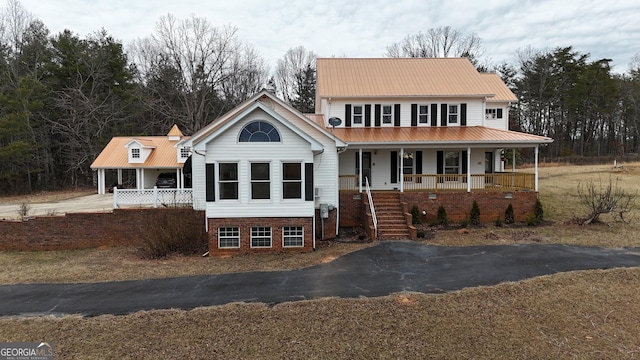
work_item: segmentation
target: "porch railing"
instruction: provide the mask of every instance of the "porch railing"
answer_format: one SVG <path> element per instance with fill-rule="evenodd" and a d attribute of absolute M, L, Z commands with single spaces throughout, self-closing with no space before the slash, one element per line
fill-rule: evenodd
<path fill-rule="evenodd" d="M 113 188 L 113 207 L 118 208 L 122 205 L 150 205 L 154 207 L 164 206 L 167 207 L 193 205 L 193 193 L 192 189 L 159 189 L 154 187 L 153 189 L 123 189 Z"/>
<path fill-rule="evenodd" d="M 365 178 L 366 184 L 366 192 L 368 199 L 368 201 L 372 218 L 372 220 L 374 228 L 374 234 L 377 239 L 378 234 L 377 231 L 377 224 L 378 224 L 376 215 L 375 208 L 372 197 L 368 178 Z"/>
<path fill-rule="evenodd" d="M 473 190 L 494 191 L 504 192 L 509 191 L 533 191 L 535 188 L 535 175 L 527 173 L 510 173 L 472 174 L 470 177 L 471 184 L 470 188 Z M 403 187 L 405 191 L 466 191 L 468 187 L 467 184 L 468 179 L 466 174 L 405 174 Z M 359 179 L 358 175 L 340 175 L 340 191 L 359 191 L 358 183 Z M 370 186 L 375 190 L 375 183 Z M 398 182 L 398 189 L 400 185 Z"/>

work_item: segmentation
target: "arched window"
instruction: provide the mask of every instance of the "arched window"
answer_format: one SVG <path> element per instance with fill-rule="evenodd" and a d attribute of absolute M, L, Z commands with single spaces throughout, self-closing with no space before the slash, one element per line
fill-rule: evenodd
<path fill-rule="evenodd" d="M 281 140 L 280 135 L 278 131 L 274 126 L 267 122 L 263 121 L 254 121 L 244 126 L 240 133 L 239 138 L 239 142 L 280 142 Z"/>

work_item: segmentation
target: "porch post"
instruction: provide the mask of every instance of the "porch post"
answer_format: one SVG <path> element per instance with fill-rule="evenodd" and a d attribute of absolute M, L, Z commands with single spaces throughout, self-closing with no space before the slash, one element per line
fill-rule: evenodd
<path fill-rule="evenodd" d="M 122 169 L 117 169 L 117 183 L 120 185 L 122 185 L 123 180 L 123 176 Z"/>
<path fill-rule="evenodd" d="M 404 148 L 401 148 L 400 151 L 400 192 L 403 192 L 404 188 L 404 178 L 403 174 L 404 162 Z"/>
<path fill-rule="evenodd" d="M 138 168 L 136 168 L 136 189 L 142 189 L 143 184 L 142 183 L 142 169 Z"/>
<path fill-rule="evenodd" d="M 103 169 L 98 169 L 97 172 L 97 178 L 98 194 L 105 194 L 105 178 L 104 174 L 105 170 Z"/>
<path fill-rule="evenodd" d="M 536 145 L 534 153 L 535 153 L 535 191 L 537 192 L 539 191 L 538 184 L 539 186 L 538 179 L 539 181 L 538 172 L 538 163 L 539 149 L 539 145 Z"/>
<path fill-rule="evenodd" d="M 181 189 L 182 187 L 182 179 L 180 169 L 176 169 L 176 189 Z"/>
<path fill-rule="evenodd" d="M 471 147 L 468 147 L 467 150 L 467 192 L 471 192 Z"/>
<path fill-rule="evenodd" d="M 512 150 L 512 172 L 515 172 L 516 170 L 516 150 L 514 147 Z"/>
<path fill-rule="evenodd" d="M 363 181 L 362 174 L 363 163 L 362 154 L 362 148 L 359 148 L 359 169 L 358 180 L 359 192 L 362 193 L 362 179 Z"/>

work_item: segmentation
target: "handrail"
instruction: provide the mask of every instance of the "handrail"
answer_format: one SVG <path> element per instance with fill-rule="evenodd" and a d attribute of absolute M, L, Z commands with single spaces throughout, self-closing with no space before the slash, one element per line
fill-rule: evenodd
<path fill-rule="evenodd" d="M 371 193 L 368 177 L 365 177 L 365 187 L 368 199 L 370 209 L 372 217 L 374 228 L 374 233 L 377 239 L 377 219 Z"/>

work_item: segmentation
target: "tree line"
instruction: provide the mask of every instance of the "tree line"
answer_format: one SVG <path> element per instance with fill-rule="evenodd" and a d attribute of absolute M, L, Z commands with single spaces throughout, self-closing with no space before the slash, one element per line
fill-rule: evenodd
<path fill-rule="evenodd" d="M 160 17 L 152 35 L 136 40 L 126 48 L 103 29 L 82 38 L 70 30 L 51 35 L 44 22 L 31 16 L 17 0 L 10 0 L 0 11 L 0 193 L 22 193 L 40 190 L 92 185 L 95 177 L 89 166 L 113 136 L 163 135 L 176 123 L 186 134 L 192 134 L 252 95 L 266 88 L 304 113 L 313 113 L 316 87 L 315 53 L 300 46 L 291 48 L 278 61 L 272 74 L 263 57 L 250 45 L 242 42 L 237 35 L 237 28 L 230 26 L 216 27 L 205 19 L 196 17 L 178 19 L 171 15 Z M 550 157 L 571 154 L 586 156 L 638 152 L 638 118 L 640 91 L 640 65 L 623 75 L 613 74 L 607 59 L 593 61 L 570 47 L 544 51 L 531 49 L 519 53 L 519 63 L 493 66 L 482 62 L 482 40 L 475 34 L 467 35 L 445 26 L 407 37 L 398 43 L 388 46 L 386 56 L 408 57 L 467 56 L 480 71 L 497 71 L 520 99 L 512 111 L 511 128 L 554 138 L 555 142 L 541 151 Z"/>

